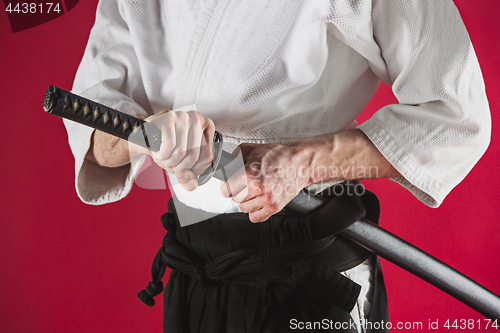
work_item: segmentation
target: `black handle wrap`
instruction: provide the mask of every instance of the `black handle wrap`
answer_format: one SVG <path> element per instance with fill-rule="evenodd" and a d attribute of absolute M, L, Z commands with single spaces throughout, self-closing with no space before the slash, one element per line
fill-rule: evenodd
<path fill-rule="evenodd" d="M 362 219 L 356 222 L 343 231 L 342 235 L 356 242 L 367 249 L 434 285 L 492 320 L 500 320 L 500 297 L 449 266 L 380 227 Z M 158 151 L 161 143 L 161 131 L 154 125 L 71 93 L 51 85 L 47 91 L 44 103 L 44 110 L 49 113 L 66 118 L 133 142 L 153 151 Z M 319 209 L 327 203 L 326 199 L 320 196 L 312 195 L 303 190 L 285 207 L 302 215 L 307 215 Z M 231 166 L 235 156 L 223 151 L 213 176 L 218 179 L 225 181 L 236 171 Z M 140 127 L 140 131 L 131 131 L 136 127 Z M 124 125 L 127 120 L 129 125 Z"/>
<path fill-rule="evenodd" d="M 140 146 L 155 152 L 160 149 L 161 141 L 161 132 L 155 125 L 124 113 L 105 106 L 52 85 L 47 90 L 44 102 L 44 111 L 82 124 L 110 134 L 117 137 L 127 140 Z"/>

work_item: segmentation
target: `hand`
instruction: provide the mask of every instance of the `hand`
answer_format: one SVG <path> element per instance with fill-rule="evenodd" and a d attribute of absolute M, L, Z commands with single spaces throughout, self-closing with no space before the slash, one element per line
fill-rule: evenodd
<path fill-rule="evenodd" d="M 244 144 L 240 145 L 243 157 L 246 162 L 245 167 L 235 174 L 231 178 L 221 185 L 221 191 L 223 196 L 230 198 L 237 203 L 243 212 L 248 213 L 252 222 L 262 222 L 266 220 L 272 215 L 280 211 L 305 187 L 311 183 L 308 170 L 312 156 L 310 149 L 306 149 L 298 142 L 287 144 Z"/>
<path fill-rule="evenodd" d="M 245 167 L 234 175 L 226 182 L 221 185 L 222 195 L 240 204 L 240 209 L 249 214 L 251 222 L 262 222 L 285 207 L 303 188 L 311 184 L 326 181 L 338 181 L 369 178 L 373 179 L 378 178 L 400 177 L 401 175 L 385 158 L 364 134 L 358 130 L 348 130 L 332 134 L 310 138 L 284 144 L 240 144 L 243 156 L 246 162 Z"/>
<path fill-rule="evenodd" d="M 213 159 L 213 141 L 215 130 L 214 122 L 208 118 L 204 117 L 197 111 L 165 111 L 147 118 L 145 120 L 154 124 L 159 128 L 162 133 L 162 143 L 158 152 L 148 152 L 159 166 L 176 176 L 179 182 L 184 189 L 191 191 L 197 188 L 198 184 L 197 176 L 204 172 L 210 165 Z"/>
<path fill-rule="evenodd" d="M 139 115 L 137 117 L 155 124 L 162 131 L 162 143 L 158 152 L 153 153 L 146 149 L 101 131 L 94 131 L 91 140 L 91 145 L 86 155 L 86 159 L 104 167 L 113 168 L 123 167 L 123 171 L 127 174 L 130 159 L 139 154 L 150 154 L 158 165 L 171 173 L 176 175 L 182 187 L 190 191 L 195 189 L 198 185 L 197 176 L 208 168 L 213 158 L 213 140 L 215 129 L 213 122 L 196 111 L 164 111 L 158 114 L 145 118 Z"/>

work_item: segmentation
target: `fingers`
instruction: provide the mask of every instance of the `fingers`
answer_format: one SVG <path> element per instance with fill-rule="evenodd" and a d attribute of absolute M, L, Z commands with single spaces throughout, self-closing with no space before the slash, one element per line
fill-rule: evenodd
<path fill-rule="evenodd" d="M 265 207 L 269 204 L 269 200 L 267 195 L 261 195 L 263 196 L 258 196 L 244 202 L 240 203 L 240 209 L 245 213 L 253 213 Z"/>
<path fill-rule="evenodd" d="M 171 110 L 165 110 L 155 114 L 154 114 L 145 118 L 144 116 L 140 115 L 135 115 L 135 117 L 137 117 L 141 119 L 145 120 L 149 122 L 151 122 L 151 120 L 160 116 L 166 113 L 171 112 Z"/>
<path fill-rule="evenodd" d="M 202 174 L 207 168 L 209 168 L 213 160 L 213 154 L 211 154 L 210 150 L 213 150 L 213 143 L 207 144 L 204 136 L 202 136 L 201 141 L 201 142 L 198 146 L 199 154 L 197 162 L 190 168 L 192 172 L 198 175 Z"/>
<path fill-rule="evenodd" d="M 186 156 L 188 147 L 189 137 L 192 131 L 189 121 L 189 116 L 185 113 L 181 113 L 175 116 L 171 113 L 166 115 L 168 121 L 162 121 L 159 123 L 162 134 L 162 143 L 159 151 L 153 155 L 154 159 L 163 160 L 163 165 L 167 168 L 175 169 L 183 161 Z"/>
<path fill-rule="evenodd" d="M 250 221 L 254 223 L 258 223 L 266 221 L 271 216 L 277 212 L 277 211 L 274 210 L 268 207 L 265 207 L 255 212 L 250 213 L 249 216 Z"/>
<path fill-rule="evenodd" d="M 247 177 L 246 168 L 244 167 L 240 169 L 225 182 L 221 183 L 221 192 L 223 196 L 227 198 L 237 196 L 243 189 L 247 189 Z M 247 192 L 248 194 L 248 189 Z"/>
<path fill-rule="evenodd" d="M 241 211 L 245 213 L 249 213 L 250 220 L 255 223 L 265 221 L 272 215 L 279 211 L 281 208 L 271 193 L 267 194 L 262 191 L 261 184 L 259 179 L 252 179 L 253 171 L 248 171 L 245 167 L 242 168 L 226 182 L 221 183 L 221 192 L 224 197 L 231 198 L 234 202 L 239 204 Z"/>
<path fill-rule="evenodd" d="M 212 162 L 214 158 L 214 142 L 215 126 L 212 120 L 208 118 L 202 117 L 200 113 L 196 113 L 196 116 L 198 116 L 198 121 L 200 122 L 203 131 L 201 137 L 201 141 L 196 145 L 198 156 L 197 161 L 190 168 L 193 172 L 198 175 L 202 173 L 209 167 Z"/>
<path fill-rule="evenodd" d="M 243 213 L 249 213 L 249 217 L 251 222 L 255 223 L 262 222 L 266 220 L 272 215 L 279 211 L 280 207 L 274 202 L 272 196 L 269 194 L 265 194 L 257 196 L 249 193 L 249 187 L 245 187 L 235 195 L 230 195 L 230 196 L 234 202 L 238 203 L 240 208 Z M 226 189 L 228 186 L 227 182 L 221 184 L 221 191 L 224 187 L 224 192 L 227 193 L 227 191 L 232 192 Z"/>
<path fill-rule="evenodd" d="M 203 118 L 203 127 L 202 125 L 204 137 L 203 135 L 203 141 L 207 146 L 208 155 L 207 157 L 210 161 L 211 162 L 213 160 L 214 156 L 214 145 L 215 127 L 214 123 L 211 119 L 207 118 Z"/>
<path fill-rule="evenodd" d="M 243 202 L 251 199 L 255 197 L 256 196 L 250 195 L 249 195 L 248 191 L 248 187 L 246 187 L 238 193 L 232 197 L 232 199 L 234 202 L 239 204 Z"/>
<path fill-rule="evenodd" d="M 176 172 L 175 171 L 175 176 L 176 176 L 180 184 L 184 189 L 188 191 L 192 191 L 196 189 L 198 185 L 198 179 L 196 175 L 192 171 L 183 169 Z"/>
<path fill-rule="evenodd" d="M 269 199 L 263 197 L 265 196 L 256 197 L 256 198 L 245 203 L 240 204 L 240 208 L 244 213 L 248 213 L 250 221 L 254 223 L 258 223 L 263 222 L 270 218 L 274 214 L 281 210 L 277 205 L 271 204 L 266 206 L 264 202 L 265 202 Z"/>
<path fill-rule="evenodd" d="M 215 127 L 213 121 L 202 116 L 199 112 L 193 111 L 183 112 L 185 111 L 165 111 L 145 119 L 154 124 L 161 130 L 162 136 L 162 142 L 159 151 L 151 154 L 156 163 L 161 167 L 170 173 L 175 174 L 183 188 L 190 190 L 194 190 L 197 186 L 197 176 L 205 171 L 210 165 L 213 159 L 213 138 L 215 131 Z"/>
<path fill-rule="evenodd" d="M 291 166 L 291 170 L 299 169 L 303 165 L 303 161 L 299 159 L 295 160 L 292 158 L 294 150 L 285 145 L 273 144 L 250 144 L 246 143 L 239 146 L 246 162 L 244 171 L 240 170 L 237 175 L 233 176 L 225 183 L 222 184 L 221 191 L 222 195 L 229 198 L 238 203 L 241 211 L 249 214 L 251 222 L 262 222 L 268 219 L 272 215 L 277 213 L 283 209 L 288 202 L 293 199 L 298 192 L 307 185 L 306 181 L 288 170 Z"/>
<path fill-rule="evenodd" d="M 175 148 L 180 144 L 183 144 L 178 142 L 178 131 L 175 125 L 175 118 L 171 115 L 167 114 L 162 118 L 156 117 L 157 121 L 151 121 L 161 130 L 162 134 L 160 149 L 159 151 L 151 154 L 151 155 L 155 161 L 160 160 L 168 160 L 171 156 Z"/>

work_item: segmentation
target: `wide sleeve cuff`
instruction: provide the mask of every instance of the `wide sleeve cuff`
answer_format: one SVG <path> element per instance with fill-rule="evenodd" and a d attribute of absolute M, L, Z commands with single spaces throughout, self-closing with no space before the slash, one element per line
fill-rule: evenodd
<path fill-rule="evenodd" d="M 425 204 L 434 208 L 439 206 L 451 189 L 447 189 L 444 185 L 429 175 L 412 156 L 405 151 L 382 125 L 377 122 L 377 120 L 372 118 L 359 125 L 357 128 L 363 132 L 387 160 L 402 176 L 389 179 L 396 182 L 408 190 L 416 197 Z"/>
<path fill-rule="evenodd" d="M 116 168 L 107 168 L 85 159 L 85 157 L 90 147 L 92 134 L 94 129 L 70 121 L 64 120 L 68 133 L 69 139 L 69 143 L 75 159 L 75 185 L 78 196 L 84 203 L 98 205 L 117 201 L 125 197 L 130 191 L 134 183 L 134 180 L 146 158 L 146 154 L 132 160 L 130 164 Z"/>
<path fill-rule="evenodd" d="M 373 37 L 379 47 L 385 65 L 381 67 L 375 62 L 370 62 L 378 76 L 391 87 L 398 103 L 384 106 L 358 127 L 403 177 L 392 179 L 414 194 L 417 198 L 430 207 L 438 207 L 450 191 L 463 180 L 484 153 L 490 141 L 491 127 L 490 112 L 480 67 L 468 34 L 457 10 L 452 1 L 394 1 L 373 1 L 372 15 Z"/>
<path fill-rule="evenodd" d="M 138 60 L 128 28 L 121 3 L 117 0 L 109 0 L 99 2 L 96 14 L 96 20 L 93 28 L 83 57 L 75 77 L 72 92 L 76 94 L 131 115 L 139 114 L 146 117 L 152 113 L 144 88 Z M 71 149 L 75 158 L 75 184 L 78 195 L 83 202 L 90 204 L 102 204 L 119 200 L 129 193 L 133 185 L 135 176 L 146 157 L 138 159 L 126 166 L 115 168 L 105 168 L 85 159 L 86 155 L 91 144 L 93 129 L 69 121 L 65 121 Z"/>

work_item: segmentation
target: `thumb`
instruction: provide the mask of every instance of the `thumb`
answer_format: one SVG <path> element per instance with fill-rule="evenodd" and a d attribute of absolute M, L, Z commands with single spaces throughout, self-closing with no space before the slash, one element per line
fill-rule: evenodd
<path fill-rule="evenodd" d="M 179 170 L 174 173 L 175 177 L 176 176 L 179 183 L 184 189 L 188 191 L 192 191 L 196 189 L 198 186 L 198 178 L 192 171 L 184 169 L 183 170 Z"/>

